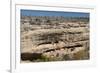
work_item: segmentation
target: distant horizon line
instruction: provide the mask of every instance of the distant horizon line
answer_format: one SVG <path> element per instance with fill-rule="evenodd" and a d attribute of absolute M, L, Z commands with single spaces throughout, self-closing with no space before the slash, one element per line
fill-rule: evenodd
<path fill-rule="evenodd" d="M 70 18 L 82 18 L 80 17 L 85 18 L 90 18 L 86 16 L 77 17 L 69 16 L 34 16 L 26 15 L 22 15 L 20 16 L 25 16 L 36 17 L 59 17 Z"/>

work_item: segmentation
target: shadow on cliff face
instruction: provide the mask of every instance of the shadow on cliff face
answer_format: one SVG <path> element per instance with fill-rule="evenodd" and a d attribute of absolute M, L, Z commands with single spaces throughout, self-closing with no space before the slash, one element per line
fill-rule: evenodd
<path fill-rule="evenodd" d="M 42 54 L 40 53 L 22 53 L 21 56 L 21 60 L 26 61 L 24 60 L 28 60 L 32 61 L 37 59 L 41 59 Z"/>

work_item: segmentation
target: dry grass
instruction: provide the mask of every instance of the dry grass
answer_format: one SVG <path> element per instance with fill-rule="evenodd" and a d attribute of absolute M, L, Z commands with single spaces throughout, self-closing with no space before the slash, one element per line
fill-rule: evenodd
<path fill-rule="evenodd" d="M 74 54 L 74 59 L 76 60 L 80 60 L 89 59 L 89 52 L 85 50 L 82 50 L 78 51 L 78 52 Z"/>

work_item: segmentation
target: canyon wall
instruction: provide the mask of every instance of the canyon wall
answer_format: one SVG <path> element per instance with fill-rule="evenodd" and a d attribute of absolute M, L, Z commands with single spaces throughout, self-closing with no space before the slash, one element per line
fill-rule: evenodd
<path fill-rule="evenodd" d="M 89 26 L 89 18 L 85 17 L 67 18 L 63 17 L 59 17 L 37 16 L 22 16 L 21 19 L 21 25 L 20 29 L 21 37 L 20 36 L 21 42 L 20 41 L 21 48 L 20 46 L 21 52 L 21 60 L 24 61 L 30 61 L 34 62 L 47 61 L 56 61 L 73 60 L 85 60 L 89 59 Z"/>

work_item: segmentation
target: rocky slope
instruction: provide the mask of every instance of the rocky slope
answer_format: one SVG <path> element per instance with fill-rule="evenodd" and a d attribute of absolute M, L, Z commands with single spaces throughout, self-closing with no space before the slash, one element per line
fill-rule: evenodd
<path fill-rule="evenodd" d="M 21 19 L 21 51 L 21 59 L 22 61 L 26 61 L 28 60 L 33 62 L 48 61 L 56 61 L 73 60 L 84 60 L 89 59 L 89 27 L 89 18 L 82 17 L 80 18 L 71 18 L 59 17 L 55 17 L 37 16 L 22 16 Z"/>

